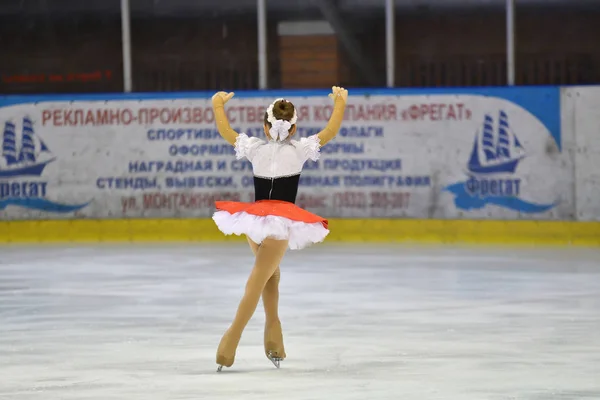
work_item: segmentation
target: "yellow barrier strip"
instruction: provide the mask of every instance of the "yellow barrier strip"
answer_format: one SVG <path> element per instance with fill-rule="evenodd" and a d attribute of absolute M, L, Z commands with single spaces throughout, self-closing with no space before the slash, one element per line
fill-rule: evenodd
<path fill-rule="evenodd" d="M 331 233 L 325 241 L 330 242 L 380 242 L 474 243 L 485 244 L 564 245 L 600 246 L 600 222 L 521 221 L 457 220 L 376 219 L 331 219 L 330 224 Z M 34 221 L 0 221 L 0 243 L 56 243 L 141 242 L 221 241 L 245 240 L 235 236 L 225 236 L 219 232 L 211 219 L 121 219 L 119 220 L 56 220 Z"/>

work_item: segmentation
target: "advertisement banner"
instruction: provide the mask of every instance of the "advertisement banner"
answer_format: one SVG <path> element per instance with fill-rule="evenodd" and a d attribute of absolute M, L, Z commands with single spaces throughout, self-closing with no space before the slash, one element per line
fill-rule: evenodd
<path fill-rule="evenodd" d="M 327 217 L 370 218 L 419 218 L 568 219 L 574 216 L 572 163 L 563 151 L 558 88 L 504 89 L 481 91 L 392 91 L 366 95 L 351 92 L 345 120 L 337 138 L 322 148 L 321 160 L 307 162 L 301 178 L 297 205 Z M 236 160 L 234 150 L 216 131 L 210 98 L 164 98 L 142 97 L 54 99 L 3 98 L 0 110 L 2 156 L 0 160 L 0 218 L 5 219 L 92 218 L 177 218 L 210 217 L 214 209 L 214 201 L 222 199 L 253 201 L 252 167 L 247 160 Z M 264 139 L 263 122 L 265 109 L 279 94 L 242 94 L 233 98 L 225 107 L 233 129 Z M 325 126 L 333 107 L 325 91 L 301 96 L 290 91 L 288 98 L 298 109 L 298 138 L 314 135 Z"/>
<path fill-rule="evenodd" d="M 584 221 L 600 221 L 600 112 L 600 87 L 571 87 L 563 89 L 564 126 L 570 127 L 574 132 L 575 139 L 574 150 L 576 164 L 574 168 L 577 214 L 577 219 Z"/>

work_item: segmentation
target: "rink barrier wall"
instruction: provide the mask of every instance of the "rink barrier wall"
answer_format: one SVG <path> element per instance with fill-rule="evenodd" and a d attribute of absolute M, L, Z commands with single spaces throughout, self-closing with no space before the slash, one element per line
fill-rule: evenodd
<path fill-rule="evenodd" d="M 600 245 L 600 119 L 600 87 L 517 87 L 503 88 L 397 89 L 351 90 L 351 101 L 342 130 L 318 163 L 308 165 L 302 176 L 321 179 L 338 177 L 339 183 L 300 186 L 299 205 L 330 219 L 331 233 L 326 241 L 375 242 L 413 241 L 417 242 Z M 236 161 L 231 153 L 212 152 L 225 142 L 214 134 L 214 122 L 210 120 L 210 95 L 206 93 L 174 93 L 28 96 L 0 96 L 0 221 L 0 243 L 188 241 L 235 241 L 244 239 L 221 235 L 210 218 L 213 210 L 211 195 L 233 192 L 244 202 L 252 199 L 251 170 Z M 231 103 L 234 129 L 261 136 L 261 110 L 275 98 L 284 97 L 294 102 L 300 111 L 301 137 L 314 133 L 324 126 L 330 101 L 325 90 L 237 92 Z M 193 130 L 196 136 L 156 139 L 168 130 Z M 190 171 L 179 171 L 160 167 L 183 161 Z M 216 187 L 196 183 L 212 173 Z M 204 153 L 192 155 L 194 145 L 204 146 Z M 493 135 L 495 148 L 490 150 L 486 135 Z M 373 182 L 354 182 L 354 178 L 368 176 Z M 157 208 L 146 196 L 157 196 Z"/>
<path fill-rule="evenodd" d="M 342 242 L 387 243 L 402 242 L 454 244 L 458 243 L 539 246 L 565 245 L 595 247 L 600 245 L 600 222 L 566 221 L 526 221 L 450 220 L 356 219 L 334 219 L 329 221 L 331 233 L 326 239 L 325 243 Z M 39 243 L 124 243 L 149 242 L 245 242 L 245 239 L 237 236 L 225 236 L 218 231 L 211 219 L 153 219 L 111 220 L 98 220 L 0 221 L 0 243 L 12 244 Z"/>

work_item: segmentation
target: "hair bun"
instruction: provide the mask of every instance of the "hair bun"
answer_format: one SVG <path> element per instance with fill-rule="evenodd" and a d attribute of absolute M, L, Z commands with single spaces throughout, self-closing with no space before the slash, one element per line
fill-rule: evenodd
<path fill-rule="evenodd" d="M 273 105 L 273 115 L 275 119 L 282 120 L 291 121 L 295 113 L 295 109 L 294 105 L 290 101 L 284 100 L 277 100 Z M 265 123 L 267 123 L 268 114 L 265 112 Z"/>

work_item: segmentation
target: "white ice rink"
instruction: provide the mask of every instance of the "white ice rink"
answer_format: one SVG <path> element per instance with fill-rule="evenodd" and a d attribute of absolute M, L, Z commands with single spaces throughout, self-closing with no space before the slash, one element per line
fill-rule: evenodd
<path fill-rule="evenodd" d="M 278 371 L 265 357 L 262 348 L 263 309 L 261 305 L 243 336 L 234 366 L 216 374 L 215 353 L 219 339 L 232 319 L 252 263 L 250 249 L 241 245 L 202 245 L 183 246 L 11 247 L 0 247 L 0 399 L 18 400 L 33 399 L 163 400 L 190 399 L 300 400 L 315 399 L 473 400 L 504 399 L 551 400 L 600 399 L 600 251 L 580 249 L 494 249 L 455 247 L 365 246 L 320 245 L 300 252 L 288 252 L 282 265 L 281 314 L 288 357 Z"/>

